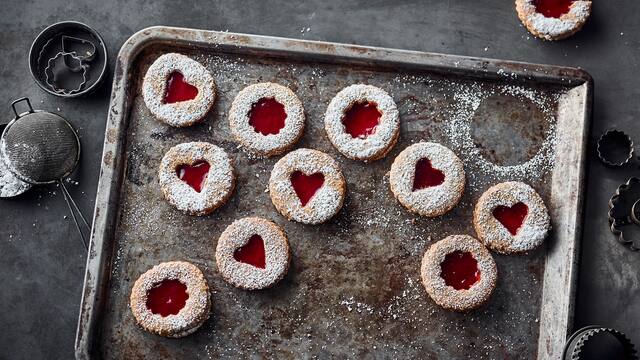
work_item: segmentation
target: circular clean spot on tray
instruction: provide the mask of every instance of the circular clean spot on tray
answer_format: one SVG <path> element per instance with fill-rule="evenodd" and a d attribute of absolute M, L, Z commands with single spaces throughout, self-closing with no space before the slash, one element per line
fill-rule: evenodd
<path fill-rule="evenodd" d="M 549 127 L 549 122 L 544 113 L 535 103 L 528 99 L 505 94 L 495 94 L 483 100 L 470 121 L 472 139 L 475 145 L 486 159 L 498 165 L 516 165 L 531 160 L 540 149 Z"/>

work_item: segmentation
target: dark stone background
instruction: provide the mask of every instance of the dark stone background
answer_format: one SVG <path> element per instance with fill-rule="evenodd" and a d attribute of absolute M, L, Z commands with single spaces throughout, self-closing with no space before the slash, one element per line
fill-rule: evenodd
<path fill-rule="evenodd" d="M 607 202 L 619 184 L 638 172 L 637 161 L 624 169 L 614 170 L 603 167 L 594 155 L 595 138 L 608 128 L 617 126 L 639 140 L 640 127 L 634 116 L 640 93 L 637 89 L 640 39 L 640 2 L 634 0 L 596 1 L 593 15 L 582 32 L 570 39 L 555 43 L 543 42 L 529 35 L 517 18 L 512 0 L 396 0 L 338 1 L 318 0 L 305 2 L 287 1 L 129 1 L 33 1 L 1 0 L 0 18 L 0 120 L 7 123 L 12 117 L 11 100 L 28 95 L 36 108 L 57 112 L 69 119 L 78 128 L 82 139 L 83 151 L 80 168 L 72 177 L 80 183 L 70 189 L 87 215 L 93 209 L 111 81 L 94 94 L 84 99 L 62 100 L 46 94 L 36 86 L 28 72 L 27 57 L 31 41 L 46 25 L 63 20 L 77 20 L 96 27 L 109 46 L 111 72 L 119 46 L 134 32 L 151 25 L 167 25 L 320 40 L 582 67 L 595 78 L 594 116 L 590 143 L 586 216 L 575 325 L 599 324 L 619 328 L 640 344 L 640 273 L 640 253 L 632 253 L 616 243 L 607 226 Z M 84 271 L 85 254 L 70 219 L 60 190 L 53 186 L 30 191 L 16 200 L 0 200 L 0 359 L 68 359 L 73 357 L 73 345 Z"/>

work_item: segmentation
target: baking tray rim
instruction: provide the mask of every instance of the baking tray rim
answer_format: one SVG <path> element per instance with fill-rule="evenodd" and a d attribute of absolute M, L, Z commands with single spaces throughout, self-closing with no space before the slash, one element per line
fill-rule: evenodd
<path fill-rule="evenodd" d="M 122 46 L 117 56 L 106 126 L 100 172 L 98 184 L 75 343 L 75 359 L 91 359 L 93 341 L 99 329 L 99 320 L 111 271 L 112 240 L 119 211 L 118 203 L 124 170 L 124 160 L 121 156 L 131 102 L 129 81 L 137 56 L 145 49 L 159 43 L 169 43 L 187 45 L 203 48 L 214 46 L 228 47 L 227 52 L 257 51 L 277 54 L 324 58 L 328 62 L 394 64 L 412 65 L 423 71 L 451 74 L 462 77 L 524 82 L 549 83 L 575 88 L 581 87 L 583 96 L 581 128 L 576 131 L 582 135 L 577 144 L 580 148 L 576 174 L 577 186 L 571 207 L 574 211 L 572 241 L 565 264 L 569 264 L 562 287 L 568 292 L 563 311 L 565 318 L 564 339 L 553 339 L 549 336 L 557 333 L 557 328 L 543 334 L 543 318 L 539 323 L 538 360 L 547 360 L 562 352 L 562 347 L 572 325 L 580 241 L 582 237 L 583 203 L 585 185 L 586 151 L 593 99 L 593 77 L 583 69 L 568 67 L 416 51 L 269 36 L 162 26 L 153 26 L 141 30 L 131 36 Z M 544 299 L 547 279 L 545 275 L 542 291 Z M 503 77 L 506 70 L 511 77 Z M 545 260 L 545 274 L 549 265 Z"/>

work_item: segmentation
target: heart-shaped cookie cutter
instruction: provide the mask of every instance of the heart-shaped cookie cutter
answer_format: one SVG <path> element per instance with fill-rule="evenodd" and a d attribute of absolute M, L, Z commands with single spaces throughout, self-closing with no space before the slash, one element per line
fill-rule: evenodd
<path fill-rule="evenodd" d="M 96 57 L 97 49 L 94 43 L 88 40 L 76 37 L 66 35 L 62 35 L 61 40 L 62 52 L 69 53 L 74 53 L 81 61 L 85 63 L 90 62 Z M 65 64 L 70 70 L 74 72 L 78 72 L 82 70 L 82 65 L 75 66 L 69 62 L 68 57 L 65 56 L 64 59 Z M 79 50 L 75 50 L 72 48 L 72 44 L 80 44 L 86 47 L 83 52 Z"/>

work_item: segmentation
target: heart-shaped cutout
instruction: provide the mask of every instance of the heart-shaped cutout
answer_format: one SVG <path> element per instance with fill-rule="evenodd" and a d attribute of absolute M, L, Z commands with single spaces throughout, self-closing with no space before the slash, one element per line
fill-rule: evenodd
<path fill-rule="evenodd" d="M 493 211 L 493 215 L 511 234 L 515 236 L 522 225 L 528 213 L 528 209 L 527 205 L 521 202 L 519 202 L 510 207 L 506 206 L 497 206 Z"/>
<path fill-rule="evenodd" d="M 427 157 L 419 160 L 416 164 L 414 180 L 413 185 L 413 191 L 420 190 L 426 188 L 440 185 L 444 182 L 445 176 L 443 172 L 433 167 L 430 161 Z"/>
<path fill-rule="evenodd" d="M 249 124 L 253 127 L 255 131 L 261 133 L 262 135 L 277 134 L 285 125 L 285 120 L 287 116 L 284 105 L 278 102 L 273 98 L 263 98 L 252 105 L 249 115 Z"/>
<path fill-rule="evenodd" d="M 196 192 L 200 193 L 204 185 L 207 176 L 210 169 L 210 164 L 203 160 L 199 160 L 191 165 L 185 164 L 179 165 L 176 169 L 177 176 L 183 181 L 193 188 Z"/>
<path fill-rule="evenodd" d="M 182 73 L 175 71 L 169 75 L 167 81 L 164 102 L 168 104 L 173 103 L 191 100 L 195 98 L 198 94 L 198 89 L 194 86 L 186 82 Z"/>
<path fill-rule="evenodd" d="M 260 268 L 264 269 L 266 265 L 264 242 L 260 235 L 254 234 L 245 245 L 235 250 L 233 255 L 235 260 L 244 263 Z"/>
<path fill-rule="evenodd" d="M 309 175 L 304 174 L 300 171 L 295 171 L 291 176 L 291 182 L 295 192 L 299 199 L 303 208 L 308 203 L 318 190 L 323 186 L 324 182 L 324 175 L 321 173 L 316 173 Z"/>
<path fill-rule="evenodd" d="M 359 138 L 363 139 L 374 133 L 382 115 L 378 109 L 376 104 L 371 102 L 354 103 L 345 113 L 343 120 L 343 124 L 345 127 L 345 131 L 350 134 L 354 138 Z"/>

